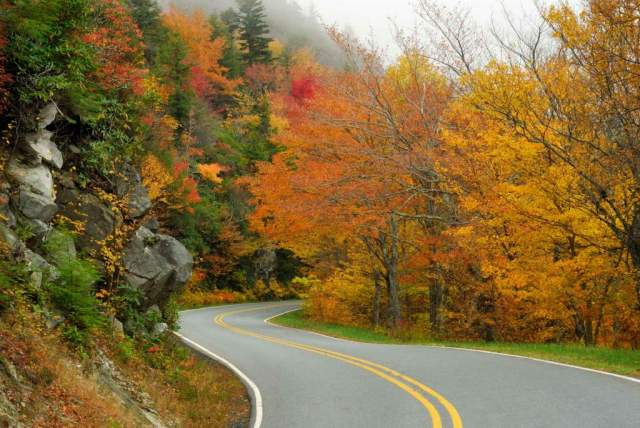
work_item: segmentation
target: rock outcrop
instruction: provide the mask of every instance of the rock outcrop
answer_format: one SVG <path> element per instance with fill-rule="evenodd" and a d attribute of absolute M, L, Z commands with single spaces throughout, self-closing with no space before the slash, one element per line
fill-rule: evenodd
<path fill-rule="evenodd" d="M 116 195 L 122 198 L 126 198 L 128 207 L 127 214 L 130 218 L 136 219 L 142 217 L 152 206 L 147 189 L 143 184 L 140 175 L 129 165 L 125 165 L 122 170 L 115 179 Z"/>
<path fill-rule="evenodd" d="M 53 177 L 49 168 L 42 164 L 31 165 L 23 158 L 15 155 L 9 162 L 6 168 L 6 173 L 9 179 L 18 185 L 19 188 L 41 195 L 52 201 L 55 199 Z"/>
<path fill-rule="evenodd" d="M 163 234 L 155 234 L 145 227 L 141 227 L 136 231 L 125 249 L 123 258 L 128 283 L 133 287 L 141 289 L 144 293 L 146 298 L 145 305 L 148 307 L 156 304 L 163 306 L 171 294 L 181 290 L 190 278 L 193 265 L 193 258 L 186 248 L 174 238 Z"/>
<path fill-rule="evenodd" d="M 55 202 L 47 197 L 27 190 L 23 189 L 19 191 L 15 205 L 17 206 L 19 211 L 26 217 L 33 220 L 39 220 L 46 223 L 50 222 L 57 212 L 58 208 Z"/>
<path fill-rule="evenodd" d="M 120 226 L 123 220 L 121 214 L 116 210 L 111 209 L 107 206 L 98 198 L 91 194 L 82 192 L 77 189 L 64 188 L 60 193 L 57 200 L 60 207 L 61 214 L 74 221 L 80 222 L 85 225 L 82 230 L 76 237 L 76 243 L 79 249 L 87 251 L 98 250 L 103 242 L 113 233 L 116 228 Z"/>
<path fill-rule="evenodd" d="M 14 227 L 18 220 L 14 213 L 19 214 L 32 229 L 35 235 L 41 237 L 51 229 L 47 225 L 58 211 L 55 201 L 55 194 L 53 177 L 49 165 L 60 169 L 63 164 L 62 154 L 52 139 L 53 134 L 46 129 L 56 118 L 57 108 L 54 104 L 50 104 L 41 111 L 38 118 L 38 131 L 25 137 L 24 144 L 20 146 L 20 151 L 13 154 L 6 167 L 6 175 L 10 182 L 15 185 L 15 189 L 11 207 L 7 206 L 0 207 L 0 212 L 10 226 Z M 5 199 L 9 193 L 2 195 L 1 199 Z"/>
<path fill-rule="evenodd" d="M 25 138 L 25 148 L 32 154 L 40 160 L 58 169 L 61 169 L 63 165 L 63 158 L 62 154 L 55 143 L 52 141 L 53 133 L 44 129 L 40 129 L 37 133 L 29 134 Z"/>
<path fill-rule="evenodd" d="M 56 191 L 52 170 L 63 168 L 65 158 L 53 139 L 54 135 L 48 128 L 56 119 L 58 112 L 56 104 L 49 104 L 39 112 L 36 130 L 26 136 L 6 164 L 5 172 L 7 179 L 0 183 L 0 245 L 9 250 L 16 260 L 24 263 L 32 274 L 34 284 L 41 284 L 44 278 L 57 278 L 56 266 L 67 260 L 76 258 L 78 252 L 94 257 L 107 241 L 120 230 L 123 223 L 148 225 L 149 227 L 139 227 L 130 239 L 123 253 L 124 277 L 130 285 L 141 290 L 145 297 L 143 309 L 147 310 L 155 305 L 162 308 L 172 293 L 181 290 L 190 278 L 193 264 L 192 256 L 182 244 L 173 237 L 159 233 L 160 225 L 156 218 L 143 218 L 153 206 L 148 193 L 136 168 L 128 164 L 121 165 L 121 170 L 107 179 L 112 183 L 115 194 L 126 202 L 126 209 L 103 198 L 99 198 L 89 190 L 80 188 L 72 171 L 62 171 L 55 174 L 58 186 Z M 59 213 L 74 223 L 75 238 L 56 231 L 49 222 Z M 23 242 L 14 230 L 18 225 L 27 227 L 29 238 Z M 70 153 L 77 154 L 80 150 L 71 143 L 64 146 Z"/>

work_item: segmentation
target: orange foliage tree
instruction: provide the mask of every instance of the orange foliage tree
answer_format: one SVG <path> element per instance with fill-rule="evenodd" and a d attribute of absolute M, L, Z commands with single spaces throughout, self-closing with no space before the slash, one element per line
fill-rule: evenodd
<path fill-rule="evenodd" d="M 211 39 L 213 29 L 202 11 L 198 10 L 189 15 L 172 6 L 163 17 L 164 24 L 172 31 L 180 35 L 188 49 L 187 61 L 191 69 L 191 86 L 199 96 L 213 96 L 217 94 L 230 94 L 241 81 L 228 79 L 225 75 L 228 70 L 219 63 L 224 53 L 225 43 L 223 38 Z"/>

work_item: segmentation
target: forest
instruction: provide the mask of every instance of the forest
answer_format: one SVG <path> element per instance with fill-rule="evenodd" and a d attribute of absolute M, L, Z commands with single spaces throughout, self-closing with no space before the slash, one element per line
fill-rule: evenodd
<path fill-rule="evenodd" d="M 393 58 L 374 43 L 323 25 L 291 2 L 277 2 L 277 7 L 307 23 L 298 27 L 280 23 L 259 0 L 220 2 L 207 10 L 146 0 L 4 0 L 0 2 L 0 97 L 3 183 L 0 210 L 7 255 L 0 271 L 0 309 L 10 311 L 18 297 L 40 304 L 51 304 L 66 314 L 65 334 L 72 341 L 85 344 L 88 332 L 106 315 L 122 319 L 132 335 L 151 325 L 146 311 L 157 302 L 162 320 L 175 323 L 178 308 L 240 302 L 304 298 L 306 313 L 315 320 L 381 329 L 399 336 L 514 342 L 568 342 L 636 349 L 640 346 L 640 135 L 637 2 L 633 0 L 585 1 L 579 9 L 563 4 L 539 7 L 539 21 L 524 26 L 509 18 L 507 32 L 479 28 L 468 13 L 424 0 L 416 1 L 417 28 L 396 30 L 402 54 Z M 44 127 L 64 154 L 64 167 L 54 170 L 56 204 L 66 204 L 63 195 L 87 192 L 118 214 L 109 231 L 94 242 L 86 242 L 89 225 L 55 206 L 44 222 L 27 212 L 28 196 L 13 161 L 15 148 Z M 163 232 L 180 241 L 194 260 L 190 277 L 169 290 L 140 287 L 132 277 L 131 242 L 153 247 Z M 45 293 L 15 289 L 32 273 L 10 247 L 17 239 L 46 253 L 61 275 L 51 275 Z M 142 210 L 119 184 L 132 170 L 149 198 Z M 77 241 L 79 258 L 72 263 L 54 255 L 66 238 Z M 52 120 L 42 126 L 41 115 L 47 105 L 55 106 Z M 67 277 L 80 270 L 82 278 Z"/>

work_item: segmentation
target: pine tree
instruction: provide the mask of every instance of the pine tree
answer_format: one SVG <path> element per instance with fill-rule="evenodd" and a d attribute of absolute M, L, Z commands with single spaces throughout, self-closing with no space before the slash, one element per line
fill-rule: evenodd
<path fill-rule="evenodd" d="M 247 65 L 251 65 L 257 63 L 268 63 L 272 61 L 269 45 L 273 40 L 268 36 L 269 32 L 269 27 L 266 21 L 266 15 L 264 6 L 261 0 L 237 0 L 239 10 L 237 16 L 237 23 L 240 43 L 243 50 L 243 57 Z"/>
<path fill-rule="evenodd" d="M 143 33 L 145 46 L 145 55 L 148 62 L 152 62 L 158 50 L 158 46 L 162 43 L 164 29 L 161 24 L 161 10 L 156 0 L 129 0 L 132 17 Z"/>
<path fill-rule="evenodd" d="M 212 40 L 219 38 L 225 39 L 225 47 L 223 55 L 219 62 L 223 66 L 228 70 L 226 74 L 227 78 L 234 79 L 240 77 L 244 71 L 243 66 L 243 60 L 234 35 L 235 30 L 233 29 L 231 24 L 221 16 L 214 14 L 208 19 L 213 31 L 211 36 Z"/>

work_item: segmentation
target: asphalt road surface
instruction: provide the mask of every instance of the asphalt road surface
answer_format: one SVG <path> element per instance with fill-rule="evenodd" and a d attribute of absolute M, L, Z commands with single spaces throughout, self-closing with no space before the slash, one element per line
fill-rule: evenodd
<path fill-rule="evenodd" d="M 252 428 L 344 428 L 463 427 L 496 428 L 500 427 L 619 428 L 640 428 L 640 383 L 624 378 L 528 359 L 487 353 L 425 346 L 368 344 L 336 339 L 308 332 L 275 326 L 264 320 L 298 307 L 296 301 L 223 306 L 182 312 L 180 334 L 189 344 L 230 365 L 243 378 L 252 396 L 253 405 Z"/>

